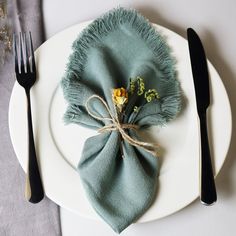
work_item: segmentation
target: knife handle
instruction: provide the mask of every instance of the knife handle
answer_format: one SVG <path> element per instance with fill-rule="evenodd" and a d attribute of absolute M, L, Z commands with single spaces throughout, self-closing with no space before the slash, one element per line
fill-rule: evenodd
<path fill-rule="evenodd" d="M 201 193 L 200 198 L 201 202 L 205 205 L 210 205 L 214 204 L 217 200 L 217 197 L 215 184 L 212 166 L 210 152 L 208 139 L 207 124 L 207 119 L 206 112 L 202 113 L 201 112 L 200 121 L 201 143 Z"/>

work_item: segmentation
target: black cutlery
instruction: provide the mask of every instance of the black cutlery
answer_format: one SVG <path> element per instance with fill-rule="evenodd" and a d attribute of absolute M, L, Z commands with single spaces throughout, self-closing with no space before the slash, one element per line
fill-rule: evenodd
<path fill-rule="evenodd" d="M 197 106 L 197 110 L 200 122 L 201 144 L 201 166 L 200 164 L 201 172 L 201 181 L 200 196 L 201 202 L 205 205 L 212 205 L 217 201 L 217 197 L 215 184 L 212 166 L 209 145 L 207 127 L 207 108 L 209 107 L 210 103 L 209 79 L 207 63 L 205 54 L 203 46 L 199 37 L 195 31 L 191 27 L 187 31 L 187 36 L 188 40 L 190 57 L 195 90 L 196 100 Z"/>
<path fill-rule="evenodd" d="M 30 90 L 36 81 L 36 69 L 33 48 L 31 33 L 29 32 L 28 34 L 24 33 L 24 34 L 20 33 L 19 36 L 14 35 L 14 44 L 15 66 L 15 70 L 16 78 L 18 82 L 24 89 L 26 94 L 27 100 L 27 106 L 28 128 L 28 168 L 26 180 L 26 188 L 25 194 L 27 199 L 32 203 L 37 203 L 41 201 L 44 196 L 44 192 L 40 175 L 36 154 L 34 140 L 32 121 L 31 110 Z"/>

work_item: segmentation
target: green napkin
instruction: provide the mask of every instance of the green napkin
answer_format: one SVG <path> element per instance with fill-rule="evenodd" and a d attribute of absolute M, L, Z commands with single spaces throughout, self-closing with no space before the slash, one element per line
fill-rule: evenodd
<path fill-rule="evenodd" d="M 181 107 L 180 86 L 176 79 L 175 62 L 170 54 L 170 50 L 164 39 L 151 25 L 145 18 L 136 11 L 119 8 L 110 11 L 90 24 L 78 37 L 73 44 L 73 52 L 69 59 L 65 75 L 62 80 L 62 87 L 68 106 L 64 119 L 66 123 L 75 123 L 93 129 L 99 129 L 114 122 L 106 118 L 111 116 L 101 99 L 106 103 L 111 113 L 116 116 L 112 89 L 124 87 L 129 94 L 120 123 L 136 125 L 141 129 L 146 129 L 152 125 L 161 125 L 165 124 L 176 116 Z M 114 230 L 119 233 L 145 213 L 155 199 L 158 185 L 158 158 L 144 148 L 130 144 L 127 140 L 122 138 L 118 129 L 108 130 L 86 140 L 78 166 L 78 170 L 89 201 L 95 210 Z M 136 132 L 133 128 L 124 129 L 125 133 L 134 140 L 141 141 Z M 138 95 L 140 89 L 142 89 L 141 83 L 145 83 L 145 91 L 149 92 L 149 101 L 146 93 Z M 93 95 L 98 95 L 100 99 L 96 98 L 88 100 Z M 91 113 L 102 119 L 96 119 Z M 151 96 L 153 90 L 155 96 Z"/>

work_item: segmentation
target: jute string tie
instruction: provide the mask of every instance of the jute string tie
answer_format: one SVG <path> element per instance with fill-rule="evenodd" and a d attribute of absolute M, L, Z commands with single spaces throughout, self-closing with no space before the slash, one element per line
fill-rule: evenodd
<path fill-rule="evenodd" d="M 132 129 L 136 130 L 139 129 L 139 126 L 134 124 L 130 124 L 128 123 L 124 124 L 120 123 L 116 107 L 114 107 L 115 113 L 115 115 L 112 114 L 111 110 L 106 102 L 103 98 L 98 95 L 91 95 L 87 100 L 85 106 L 86 104 L 86 109 L 89 115 L 95 119 L 100 121 L 107 120 L 111 121 L 113 123 L 106 125 L 105 124 L 102 128 L 98 129 L 98 132 L 101 133 L 109 131 L 113 131 L 118 130 L 122 138 L 130 144 L 134 146 L 143 148 L 144 149 L 148 152 L 155 156 L 157 156 L 157 150 L 160 146 L 157 144 L 145 142 L 140 141 L 129 136 L 125 131 L 127 129 Z M 105 117 L 99 116 L 93 113 L 90 108 L 89 103 L 92 99 L 97 99 L 103 104 L 107 111 L 110 117 Z"/>

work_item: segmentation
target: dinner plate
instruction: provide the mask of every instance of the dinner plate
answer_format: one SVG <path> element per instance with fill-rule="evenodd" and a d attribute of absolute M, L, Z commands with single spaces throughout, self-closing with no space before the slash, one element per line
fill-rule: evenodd
<path fill-rule="evenodd" d="M 90 22 L 84 22 L 71 27 L 55 35 L 39 47 L 35 52 L 38 72 L 38 79 L 31 91 L 32 101 L 32 112 L 36 149 L 46 195 L 59 205 L 83 216 L 95 219 L 100 219 L 91 206 L 86 197 L 76 168 L 86 139 L 98 133 L 74 124 L 64 125 L 62 118 L 66 109 L 66 105 L 60 85 L 68 61 L 68 57 L 72 52 L 71 45 L 78 35 Z M 142 135 L 145 140 L 157 141 L 162 146 L 164 151 L 160 157 L 161 163 L 159 181 L 159 186 L 156 199 L 150 208 L 137 222 L 145 222 L 161 218 L 176 212 L 186 206 L 199 196 L 199 158 L 200 154 L 199 123 L 196 108 L 195 96 L 187 41 L 177 34 L 163 27 L 153 24 L 156 29 L 164 36 L 172 49 L 172 53 L 176 60 L 176 68 L 183 96 L 183 107 L 179 116 L 164 127 L 153 127 Z M 231 120 L 231 110 L 226 91 L 218 74 L 210 62 L 208 62 L 211 88 L 211 105 L 208 111 L 208 118 L 211 150 L 215 175 L 219 173 L 227 154 L 230 142 L 232 125 Z M 24 170 L 27 165 L 27 125 L 26 100 L 24 91 L 16 82 L 12 92 L 9 109 L 9 125 L 11 138 L 15 152 Z"/>

